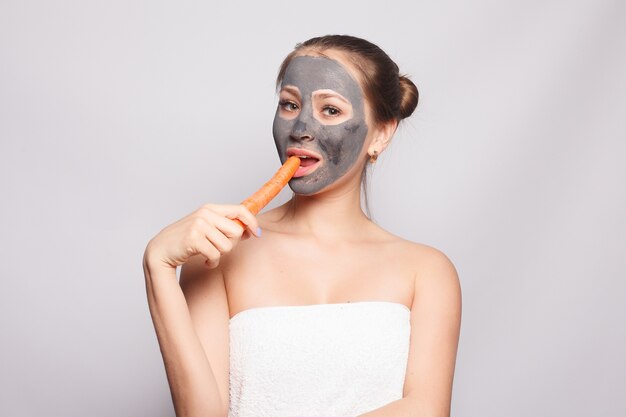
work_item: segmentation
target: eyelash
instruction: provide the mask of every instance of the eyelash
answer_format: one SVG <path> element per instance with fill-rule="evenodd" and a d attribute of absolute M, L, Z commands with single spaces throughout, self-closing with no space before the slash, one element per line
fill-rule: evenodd
<path fill-rule="evenodd" d="M 331 110 L 335 112 L 335 114 L 326 114 L 327 116 L 332 117 L 336 117 L 340 115 L 341 115 L 341 110 L 333 106 L 328 105 L 323 107 L 322 112 L 324 112 L 328 110 Z"/>
<path fill-rule="evenodd" d="M 279 106 L 287 111 L 294 111 L 300 107 L 294 102 L 289 100 L 280 100 L 279 102 Z M 290 105 L 293 106 L 290 108 L 286 107 Z"/>

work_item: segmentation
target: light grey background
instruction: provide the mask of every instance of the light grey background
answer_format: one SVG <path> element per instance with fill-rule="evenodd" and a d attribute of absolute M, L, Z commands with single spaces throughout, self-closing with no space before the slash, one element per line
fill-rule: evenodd
<path fill-rule="evenodd" d="M 626 416 L 626 220 L 626 125 L 626 7 L 623 1 L 527 1 L 313 2 L 65 1 L 1 1 L 0 6 L 0 234 L 2 278 L 0 282 L 0 416 L 173 416 L 173 408 L 145 296 L 141 257 L 146 243 L 157 231 L 207 202 L 237 203 L 259 187 L 279 166 L 270 130 L 276 103 L 274 80 L 280 62 L 298 41 L 326 33 L 346 33 L 369 38 L 387 51 L 418 86 L 422 97 L 416 113 L 402 128 L 374 168 L 370 199 L 375 220 L 392 233 L 442 249 L 457 266 L 463 289 L 463 318 L 452 404 L 453 417 Z M 284 202 L 291 192 L 287 189 L 271 206 Z"/>

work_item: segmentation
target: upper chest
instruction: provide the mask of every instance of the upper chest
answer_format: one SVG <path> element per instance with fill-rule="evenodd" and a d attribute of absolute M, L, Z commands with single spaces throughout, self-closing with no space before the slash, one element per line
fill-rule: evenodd
<path fill-rule="evenodd" d="M 410 307 L 414 289 L 414 271 L 409 249 L 400 240 L 383 242 L 349 243 L 327 245 L 309 240 L 304 240 L 268 234 L 259 239 L 252 238 L 240 243 L 228 257 L 223 267 L 225 283 L 232 315 L 249 308 L 273 305 L 295 305 L 348 302 L 374 300 L 398 302 Z"/>

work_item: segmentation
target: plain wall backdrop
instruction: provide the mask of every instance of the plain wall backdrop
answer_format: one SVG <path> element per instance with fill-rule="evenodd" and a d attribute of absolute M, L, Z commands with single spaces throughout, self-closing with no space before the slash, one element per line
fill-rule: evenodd
<path fill-rule="evenodd" d="M 463 316 L 452 402 L 452 417 L 626 416 L 626 125 L 626 3 L 619 0 L 561 1 L 270 2 L 130 1 L 0 1 L 0 262 L 0 416 L 90 416 L 174 416 L 162 360 L 147 305 L 141 261 L 145 245 L 158 231 L 206 203 L 238 203 L 265 182 L 280 165 L 270 130 L 277 101 L 274 83 L 279 64 L 296 43 L 318 35 L 338 33 L 358 35 L 379 44 L 415 82 L 422 96 L 415 114 L 405 122 L 372 171 L 370 198 L 374 220 L 393 234 L 442 249 L 457 266 L 463 291 Z M 284 202 L 292 194 L 288 187 L 270 207 Z"/>

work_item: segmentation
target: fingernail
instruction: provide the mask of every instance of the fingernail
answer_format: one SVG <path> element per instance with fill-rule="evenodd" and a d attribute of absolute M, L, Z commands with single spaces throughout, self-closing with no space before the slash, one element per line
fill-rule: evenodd
<path fill-rule="evenodd" d="M 257 237 L 260 237 L 262 233 L 261 228 L 259 227 L 257 227 L 256 233 Z"/>

